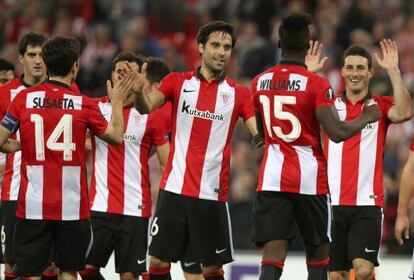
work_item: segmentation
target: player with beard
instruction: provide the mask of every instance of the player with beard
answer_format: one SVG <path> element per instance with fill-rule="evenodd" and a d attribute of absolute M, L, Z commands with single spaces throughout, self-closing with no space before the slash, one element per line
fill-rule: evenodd
<path fill-rule="evenodd" d="M 219 280 L 224 278 L 223 264 L 233 261 L 233 251 L 230 221 L 227 202 L 231 140 L 234 128 L 239 117 L 243 118 L 252 135 L 258 135 L 249 89 L 236 83 L 226 76 L 225 71 L 230 59 L 236 40 L 232 26 L 224 22 L 216 21 L 202 26 L 197 36 L 198 47 L 201 57 L 201 67 L 193 71 L 181 73 L 172 73 L 163 79 L 158 90 L 142 93 L 142 82 L 145 78 L 146 68 L 145 63 L 140 74 L 141 81 L 133 87 L 136 94 L 135 106 L 140 113 L 149 113 L 164 103 L 170 101 L 172 105 L 172 118 L 173 124 L 170 156 L 160 184 L 160 192 L 152 224 L 150 228 L 152 239 L 149 250 L 151 256 L 149 272 L 151 280 L 162 279 L 170 279 L 170 263 L 179 260 L 202 263 L 204 278 L 208 280 Z M 260 145 L 260 138 L 255 137 L 255 143 Z"/>

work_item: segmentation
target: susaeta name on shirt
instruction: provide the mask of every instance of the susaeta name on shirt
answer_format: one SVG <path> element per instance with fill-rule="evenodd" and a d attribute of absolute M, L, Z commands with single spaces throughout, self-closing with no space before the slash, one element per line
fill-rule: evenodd
<path fill-rule="evenodd" d="M 224 116 L 221 114 L 217 114 L 212 112 L 206 111 L 202 111 L 195 108 L 194 109 L 190 109 L 190 104 L 186 104 L 188 103 L 184 100 L 183 105 L 182 103 L 181 113 L 182 113 L 199 118 L 211 120 L 216 121 L 224 121 Z"/>
<path fill-rule="evenodd" d="M 49 97 L 44 98 L 38 97 L 34 97 L 32 100 L 33 107 L 31 108 L 55 108 L 66 109 L 70 109 L 74 110 L 74 103 L 72 99 L 68 98 L 58 98 L 60 99 L 48 98 Z"/>
<path fill-rule="evenodd" d="M 82 96 L 77 96 L 69 94 L 64 94 L 60 97 L 54 98 L 47 96 L 46 95 L 45 91 L 34 91 L 36 92 L 31 92 L 27 94 L 26 101 L 26 108 L 36 108 L 34 109 L 49 108 L 63 109 L 74 110 L 81 110 L 82 106 Z"/>

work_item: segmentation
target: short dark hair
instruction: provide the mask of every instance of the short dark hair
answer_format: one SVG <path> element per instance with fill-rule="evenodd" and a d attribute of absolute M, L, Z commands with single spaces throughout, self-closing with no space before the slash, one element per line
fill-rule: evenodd
<path fill-rule="evenodd" d="M 236 37 L 233 26 L 223 21 L 214 21 L 201 26 L 199 30 L 196 38 L 198 44 L 202 44 L 205 45 L 208 40 L 211 33 L 216 32 L 221 32 L 226 33 L 230 35 L 232 40 L 232 47 L 233 49 L 236 43 Z"/>
<path fill-rule="evenodd" d="M 48 71 L 51 76 L 65 76 L 69 73 L 75 62 L 79 59 L 80 55 L 81 45 L 78 39 L 74 37 L 56 36 L 45 44 L 42 49 L 42 54 L 46 67 Z"/>
<path fill-rule="evenodd" d="M 1 58 L 0 59 L 0 71 L 10 71 L 8 70 L 14 71 L 15 69 L 14 65 L 12 63 L 5 59 Z"/>
<path fill-rule="evenodd" d="M 43 45 L 47 40 L 47 39 L 44 35 L 32 32 L 29 32 L 20 38 L 18 45 L 18 50 L 20 55 L 23 56 L 27 50 L 27 48 L 29 45 L 33 47 L 42 47 Z"/>
<path fill-rule="evenodd" d="M 143 60 L 144 61 L 143 57 L 132 52 L 125 51 L 116 55 L 112 61 L 111 69 L 114 71 L 117 63 L 121 61 L 126 61 L 131 63 L 135 62 L 139 67 L 140 69 L 143 64 Z"/>
<path fill-rule="evenodd" d="M 156 82 L 160 82 L 163 78 L 171 72 L 170 68 L 167 63 L 163 60 L 155 57 L 149 57 L 146 59 L 147 65 L 147 70 L 146 68 L 147 78 L 150 82 L 152 84 Z"/>
<path fill-rule="evenodd" d="M 368 61 L 368 68 L 371 69 L 372 67 L 372 57 L 370 53 L 364 48 L 358 45 L 352 45 L 346 49 L 343 55 L 342 64 L 342 66 L 344 66 L 346 57 L 351 56 L 358 56 L 365 57 Z"/>
<path fill-rule="evenodd" d="M 295 13 L 283 19 L 280 27 L 279 28 L 279 45 L 283 52 L 294 53 L 305 52 L 309 47 L 310 32 L 308 27 L 312 21 L 310 15 L 304 14 Z"/>

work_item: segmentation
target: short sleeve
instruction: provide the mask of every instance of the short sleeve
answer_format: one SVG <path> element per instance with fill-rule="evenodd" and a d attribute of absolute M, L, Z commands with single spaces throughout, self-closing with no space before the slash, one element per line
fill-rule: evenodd
<path fill-rule="evenodd" d="M 160 146 L 169 142 L 169 136 L 168 125 L 165 119 L 163 109 L 165 108 L 161 108 L 157 110 L 150 114 L 151 120 L 148 122 L 152 123 L 152 140 L 155 145 L 156 146 Z"/>
<path fill-rule="evenodd" d="M 86 102 L 85 103 L 85 107 L 82 109 L 87 110 L 88 116 L 88 125 L 89 129 L 94 133 L 92 134 L 99 136 L 103 134 L 106 130 L 108 125 L 108 123 L 104 117 L 103 116 L 99 108 L 98 104 L 98 100 L 93 100 L 89 98 L 85 97 L 84 97 Z"/>
<path fill-rule="evenodd" d="M 245 121 L 255 116 L 255 109 L 252 102 L 252 96 L 251 92 L 247 87 L 243 86 L 242 86 L 238 88 L 241 108 L 240 109 L 241 113 L 240 114 L 244 121 Z"/>
<path fill-rule="evenodd" d="M 317 108 L 327 106 L 334 106 L 334 100 L 335 96 L 334 92 L 329 83 L 326 79 L 318 76 L 315 77 L 317 77 L 313 85 L 313 89 L 312 89 L 315 94 L 315 107 Z"/>
<path fill-rule="evenodd" d="M 173 97 L 178 79 L 179 77 L 177 73 L 173 73 L 169 74 L 163 78 L 159 86 L 158 90 L 164 94 L 166 101 L 171 101 Z"/>
<path fill-rule="evenodd" d="M 393 97 L 385 96 L 382 96 L 378 97 L 378 104 L 381 110 L 382 116 L 384 120 L 388 120 L 389 122 L 388 115 L 389 111 L 395 104 L 395 100 Z"/>

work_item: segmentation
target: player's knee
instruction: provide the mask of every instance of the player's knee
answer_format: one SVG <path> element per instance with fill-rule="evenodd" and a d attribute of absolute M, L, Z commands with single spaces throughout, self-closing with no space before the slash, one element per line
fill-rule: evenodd
<path fill-rule="evenodd" d="M 348 273 L 345 271 L 334 271 L 329 273 L 329 280 L 348 280 L 349 278 Z"/>
<path fill-rule="evenodd" d="M 120 274 L 120 279 L 123 280 L 136 280 L 138 279 L 138 275 L 133 274 L 135 273 L 129 272 L 124 272 Z"/>
<path fill-rule="evenodd" d="M 4 268 L 5 273 L 9 273 L 10 274 L 14 273 L 14 265 L 10 264 L 7 264 L 6 262 L 5 266 L 5 270 Z"/>
<path fill-rule="evenodd" d="M 357 280 L 369 280 L 373 274 L 374 272 L 374 270 L 372 266 L 367 265 L 365 266 L 360 266 L 356 268 L 355 269 L 355 276 Z"/>
<path fill-rule="evenodd" d="M 220 264 L 203 264 L 202 269 L 203 274 L 213 274 L 221 271 L 222 269 L 222 265 Z"/>
<path fill-rule="evenodd" d="M 77 280 L 77 273 L 76 271 L 68 270 L 60 270 L 59 275 L 59 280 Z"/>

